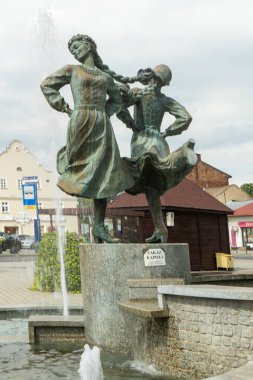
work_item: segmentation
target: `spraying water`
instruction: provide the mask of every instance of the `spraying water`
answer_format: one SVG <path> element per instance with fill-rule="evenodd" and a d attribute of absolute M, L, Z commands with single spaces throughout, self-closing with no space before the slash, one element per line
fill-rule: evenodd
<path fill-rule="evenodd" d="M 59 134 L 58 130 L 61 126 L 56 116 L 44 117 L 37 117 L 37 115 L 44 115 L 48 113 L 48 111 L 41 102 L 41 93 L 39 90 L 39 84 L 42 78 L 56 67 L 60 65 L 62 54 L 67 49 L 63 49 L 61 39 L 58 35 L 52 11 L 48 9 L 40 9 L 35 23 L 31 31 L 34 41 L 34 46 L 32 59 L 34 59 L 34 67 L 39 67 L 37 91 L 40 97 L 39 96 L 36 112 L 36 121 L 38 124 L 38 119 L 48 120 L 48 125 L 46 125 L 44 120 L 43 125 L 39 126 L 41 140 L 48 145 L 49 151 L 47 161 L 54 165 L 55 159 L 55 153 L 60 147 L 56 145 L 59 143 Z M 58 236 L 58 248 L 61 272 L 61 287 L 63 302 L 63 315 L 68 317 L 68 304 L 67 291 L 65 277 L 65 267 L 64 263 L 65 247 L 65 231 L 61 223 L 62 213 L 59 189 L 55 195 L 56 203 L 56 224 Z M 57 176 L 55 173 L 55 184 Z M 40 150 L 39 146 L 36 150 Z"/>
<path fill-rule="evenodd" d="M 88 346 L 90 345 L 86 344 L 85 343 L 84 350 L 84 351 L 81 357 L 80 366 L 78 372 L 80 376 L 80 380 L 102 380 L 104 379 L 102 367 L 100 359 L 100 349 L 94 345 L 93 349 Z"/>
<path fill-rule="evenodd" d="M 156 325 L 155 319 L 140 317 L 138 317 L 130 313 L 123 311 L 123 315 L 128 334 L 129 334 L 130 342 L 134 359 L 130 364 L 131 368 L 135 369 L 143 373 L 151 375 L 153 379 L 162 374 L 155 368 L 153 364 L 147 364 L 148 344 L 148 331 Z M 159 327 L 157 325 L 157 330 Z"/>
<path fill-rule="evenodd" d="M 65 270 L 64 255 L 65 257 L 65 246 L 66 242 L 65 235 L 65 230 L 63 226 L 61 225 L 62 209 L 60 199 L 59 189 L 57 192 L 56 219 L 56 223 L 58 239 L 58 246 L 60 265 L 60 266 L 61 288 L 63 301 L 63 314 L 66 318 L 69 314 L 68 307 L 68 299 L 66 283 Z"/>

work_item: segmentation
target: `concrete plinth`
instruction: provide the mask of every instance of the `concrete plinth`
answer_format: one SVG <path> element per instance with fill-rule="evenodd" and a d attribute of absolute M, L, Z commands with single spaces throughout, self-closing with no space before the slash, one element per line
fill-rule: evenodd
<path fill-rule="evenodd" d="M 57 315 L 31 315 L 28 320 L 29 334 L 29 343 L 44 343 L 67 342 L 73 342 L 77 343 L 84 344 L 84 331 L 83 318 L 80 316 L 70 316 L 66 317 Z"/>
<path fill-rule="evenodd" d="M 84 315 L 85 337 L 87 342 L 93 344 L 106 348 L 112 351 L 129 352 L 130 348 L 129 339 L 126 330 L 123 318 L 119 310 L 118 302 L 129 301 L 129 289 L 127 283 L 128 279 L 150 279 L 173 278 L 177 279 L 182 278 L 186 284 L 190 282 L 190 268 L 188 244 L 89 244 L 84 244 L 80 246 L 80 263 L 81 271 L 82 291 L 84 307 Z M 165 256 L 165 265 L 157 266 L 145 266 L 144 259 L 144 252 L 148 249 L 159 249 L 163 249 Z"/>

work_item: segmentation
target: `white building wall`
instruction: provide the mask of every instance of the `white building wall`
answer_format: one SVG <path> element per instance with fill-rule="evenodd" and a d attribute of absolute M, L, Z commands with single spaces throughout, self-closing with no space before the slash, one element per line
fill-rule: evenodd
<path fill-rule="evenodd" d="M 21 177 L 30 176 L 38 176 L 39 180 L 38 199 L 39 206 L 44 209 L 55 209 L 57 206 L 56 196 L 60 196 L 60 201 L 62 208 L 76 208 L 77 204 L 76 198 L 69 196 L 56 187 L 56 179 L 52 172 L 45 169 L 41 166 L 34 155 L 24 146 L 22 142 L 18 140 L 13 140 L 5 151 L 0 154 L 0 231 L 4 231 L 17 229 L 17 233 L 33 235 L 34 233 L 33 221 L 36 216 L 36 210 L 23 206 L 22 191 L 20 184 Z M 61 223 L 65 229 L 71 232 L 78 232 L 78 221 L 76 216 L 64 216 L 61 217 Z M 42 228 L 42 232 L 47 232 L 50 225 L 50 219 L 49 215 L 40 215 L 41 224 Z M 55 217 L 53 217 L 53 226 L 55 226 Z"/>
<path fill-rule="evenodd" d="M 251 216 L 235 216 L 237 217 L 232 216 L 228 216 L 228 226 L 229 230 L 230 246 L 233 246 L 232 241 L 232 236 L 233 230 L 235 233 L 236 243 L 236 247 L 242 247 L 243 245 L 242 234 L 242 230 L 239 225 L 239 222 L 251 222 L 253 221 L 253 217 Z M 248 244 L 249 247 L 253 248 L 253 244 L 249 243 Z"/>

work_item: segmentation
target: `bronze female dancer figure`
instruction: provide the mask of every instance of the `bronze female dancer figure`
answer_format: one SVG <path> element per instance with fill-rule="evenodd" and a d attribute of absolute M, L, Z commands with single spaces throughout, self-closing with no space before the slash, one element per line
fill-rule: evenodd
<path fill-rule="evenodd" d="M 142 90 L 137 88 L 127 90 L 124 88 L 121 89 L 123 96 L 123 106 L 117 117 L 133 130 L 131 142 L 131 159 L 125 159 L 135 181 L 135 185 L 125 190 L 131 194 L 145 193 L 155 226 L 154 234 L 145 241 L 151 243 L 162 242 L 167 242 L 168 236 L 168 231 L 163 219 L 161 207 L 160 196 L 169 189 L 175 186 L 190 172 L 197 162 L 197 157 L 193 149 L 195 143 L 194 140 L 190 140 L 186 143 L 182 147 L 171 153 L 167 141 L 164 139 L 169 136 L 173 136 L 181 133 L 188 128 L 192 120 L 190 115 L 185 108 L 173 99 L 168 97 L 161 93 L 161 88 L 166 85 L 169 85 L 172 75 L 168 66 L 161 64 L 153 69 L 140 70 L 137 77 L 130 78 L 129 82 L 138 80 L 144 84 L 149 84 L 151 91 L 147 91 L 144 96 L 138 97 Z M 175 117 L 175 121 L 162 133 L 160 129 L 163 117 L 166 111 Z M 134 118 L 132 118 L 127 108 L 134 104 Z"/>
<path fill-rule="evenodd" d="M 113 79 L 121 80 L 123 77 L 113 72 L 103 62 L 97 51 L 96 43 L 88 35 L 75 35 L 69 42 L 67 47 L 80 64 L 74 65 L 67 65 L 47 77 L 41 84 L 41 88 L 50 106 L 58 111 L 67 113 L 70 118 L 68 125 L 66 145 L 57 154 L 57 169 L 60 175 L 58 185 L 65 193 L 79 197 L 92 198 L 94 202 L 95 223 L 93 230 L 93 234 L 97 242 L 118 243 L 118 239 L 112 237 L 105 228 L 104 222 L 107 203 L 107 198 L 113 197 L 133 185 L 133 180 L 124 161 L 120 158 L 120 154 L 110 121 L 109 117 L 121 109 L 121 94 Z M 72 110 L 61 95 L 59 90 L 66 85 L 70 85 L 74 102 L 74 109 Z"/>

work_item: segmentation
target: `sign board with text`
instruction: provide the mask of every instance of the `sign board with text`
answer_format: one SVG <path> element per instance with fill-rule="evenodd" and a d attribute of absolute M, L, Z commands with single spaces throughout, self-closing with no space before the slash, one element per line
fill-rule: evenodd
<path fill-rule="evenodd" d="M 148 267 L 155 266 L 162 266 L 166 265 L 165 256 L 165 252 L 160 248 L 151 248 L 149 249 L 144 251 L 144 262 L 145 266 L 150 266 Z"/>
<path fill-rule="evenodd" d="M 253 221 L 243 221 L 239 222 L 239 227 L 242 228 L 253 228 Z"/>
<path fill-rule="evenodd" d="M 25 176 L 27 177 L 22 177 L 22 184 L 29 184 L 33 183 L 37 184 L 38 182 L 38 176 Z"/>
<path fill-rule="evenodd" d="M 36 193 L 37 187 L 36 183 L 32 183 L 30 184 L 23 184 L 22 186 L 23 204 L 25 206 L 35 206 L 37 201 L 37 195 Z"/>

